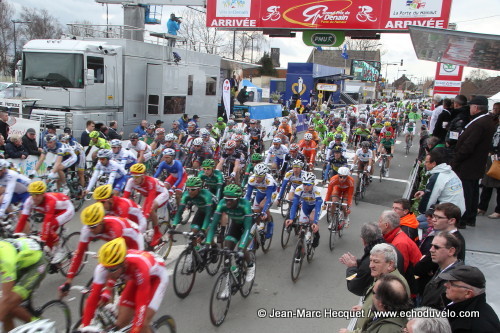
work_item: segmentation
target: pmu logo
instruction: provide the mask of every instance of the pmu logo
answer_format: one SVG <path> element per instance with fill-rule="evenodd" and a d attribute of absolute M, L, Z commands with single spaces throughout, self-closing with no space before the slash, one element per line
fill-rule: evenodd
<path fill-rule="evenodd" d="M 422 0 L 407 0 L 406 2 L 406 6 L 412 9 L 423 9 L 425 6 L 426 4 L 427 3 Z"/>
<path fill-rule="evenodd" d="M 223 2 L 223 6 L 227 8 L 241 8 L 245 6 L 246 2 L 246 0 L 224 0 Z"/>

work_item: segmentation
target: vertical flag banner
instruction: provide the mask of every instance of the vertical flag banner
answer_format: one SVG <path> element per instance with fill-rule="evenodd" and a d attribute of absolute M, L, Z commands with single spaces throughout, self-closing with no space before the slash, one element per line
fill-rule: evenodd
<path fill-rule="evenodd" d="M 228 121 L 230 118 L 230 101 L 231 97 L 230 90 L 230 82 L 227 78 L 223 83 L 223 92 L 222 94 L 224 106 L 226 111 Z"/>

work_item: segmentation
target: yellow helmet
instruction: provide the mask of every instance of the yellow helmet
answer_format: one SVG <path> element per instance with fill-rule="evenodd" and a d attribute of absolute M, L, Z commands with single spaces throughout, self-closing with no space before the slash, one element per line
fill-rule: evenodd
<path fill-rule="evenodd" d="M 390 122 L 386 122 L 385 121 L 384 126 L 388 127 L 386 126 L 391 126 L 391 123 Z"/>
<path fill-rule="evenodd" d="M 98 260 L 100 264 L 106 267 L 119 265 L 124 262 L 127 252 L 127 248 L 125 240 L 122 236 L 112 240 L 106 243 L 99 249 L 98 256 Z"/>
<path fill-rule="evenodd" d="M 46 184 L 42 181 L 36 181 L 29 184 L 27 190 L 30 194 L 41 194 L 46 192 L 47 188 Z"/>
<path fill-rule="evenodd" d="M 105 215 L 105 210 L 103 205 L 101 202 L 97 202 L 87 207 L 82 211 L 81 216 L 81 220 L 84 225 L 88 225 L 91 226 L 97 224 L 101 222 Z"/>
<path fill-rule="evenodd" d="M 93 198 L 96 200 L 104 200 L 108 199 L 113 196 L 113 192 L 112 185 L 108 184 L 109 185 L 103 185 L 96 188 L 93 194 Z"/>
<path fill-rule="evenodd" d="M 130 173 L 133 174 L 144 174 L 146 170 L 146 166 L 144 164 L 140 163 L 136 163 L 130 167 Z"/>

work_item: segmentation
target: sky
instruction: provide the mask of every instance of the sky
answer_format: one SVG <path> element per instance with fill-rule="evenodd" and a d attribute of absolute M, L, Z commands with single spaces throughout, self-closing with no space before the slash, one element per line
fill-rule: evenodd
<path fill-rule="evenodd" d="M 380 40 L 382 54 L 382 64 L 399 62 L 404 58 L 404 66 L 388 66 L 387 70 L 389 82 L 403 74 L 417 78 L 433 77 L 436 66 L 434 62 L 422 61 L 417 59 L 409 34 L 405 33 L 383 33 Z M 450 18 L 450 22 L 457 23 L 457 30 L 480 33 L 497 34 L 500 29 L 500 0 L 453 0 Z M 77 21 L 87 20 L 97 24 L 106 24 L 106 7 L 92 0 L 2 0 L 14 5 L 17 19 L 23 6 L 42 9 L 46 9 L 63 24 L 71 23 Z M 281 67 L 286 67 L 288 62 L 306 62 L 312 48 L 303 44 L 301 34 L 297 33 L 297 38 L 270 38 L 269 47 L 279 47 L 281 56 Z M 182 11 L 185 7 L 165 6 L 163 10 L 163 21 L 161 25 L 147 25 L 146 29 L 161 32 L 166 32 L 166 23 L 169 13 Z M 120 5 L 111 4 L 109 8 L 109 24 L 123 24 L 123 11 Z M 490 76 L 500 75 L 498 71 L 487 71 Z M 466 77 L 473 68 L 465 68 L 464 77 Z M 385 74 L 385 66 L 383 65 L 381 73 Z"/>

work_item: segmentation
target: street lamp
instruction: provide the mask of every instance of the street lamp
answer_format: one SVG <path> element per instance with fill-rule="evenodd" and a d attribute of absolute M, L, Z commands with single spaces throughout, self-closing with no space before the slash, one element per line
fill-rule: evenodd
<path fill-rule="evenodd" d="M 14 63 L 16 63 L 17 59 L 17 45 L 16 28 L 16 24 L 24 24 L 31 23 L 31 21 L 25 21 L 15 20 L 10 21 L 13 23 L 14 43 Z"/>
<path fill-rule="evenodd" d="M 375 48 L 384 44 L 376 44 L 378 45 L 374 45 L 364 46 L 363 49 L 363 57 L 364 59 L 362 60 L 367 60 L 365 59 L 366 57 L 366 50 L 369 48 Z"/>
<path fill-rule="evenodd" d="M 397 71 L 397 75 L 395 81 L 398 79 L 399 79 L 399 72 L 403 72 L 407 71 L 403 69 L 398 69 Z"/>
<path fill-rule="evenodd" d="M 253 40 L 256 38 L 252 35 L 250 35 L 246 33 L 244 33 L 244 35 L 251 39 L 251 63 L 253 63 L 253 47 L 254 49 Z"/>
<path fill-rule="evenodd" d="M 386 71 L 385 76 L 386 82 L 388 81 L 387 78 L 388 78 L 387 74 L 388 76 L 388 67 L 392 65 L 399 65 L 399 63 L 388 63 L 384 64 L 386 65 Z"/>

